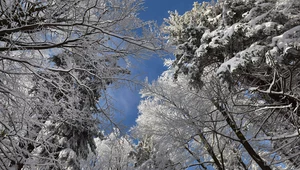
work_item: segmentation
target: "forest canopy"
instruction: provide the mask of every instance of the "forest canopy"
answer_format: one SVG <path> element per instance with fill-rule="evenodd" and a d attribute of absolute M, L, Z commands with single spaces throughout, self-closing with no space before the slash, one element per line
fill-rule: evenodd
<path fill-rule="evenodd" d="M 159 30 L 154 22 L 143 21 L 138 18 L 138 12 L 143 9 L 143 0 L 87 0 L 83 1 L 69 0 L 0 0 L 0 160 L 0 170 L 25 170 L 29 169 L 48 170 L 65 169 L 70 170 L 89 169 L 141 170 L 224 169 L 260 169 L 265 170 L 300 169 L 299 139 L 300 93 L 300 61 L 300 0 L 222 0 L 201 3 L 195 2 L 192 9 L 181 15 L 176 11 L 172 12 Z M 174 48 L 174 58 L 164 60 L 168 69 L 153 82 L 145 82 L 140 92 L 142 98 L 138 107 L 139 115 L 134 126 L 127 135 L 122 134 L 114 119 L 113 106 L 109 99 L 107 88 L 123 81 L 130 81 L 130 65 L 127 58 L 163 53 L 170 48 Z M 108 134 L 103 132 L 108 123 L 114 130 Z"/>

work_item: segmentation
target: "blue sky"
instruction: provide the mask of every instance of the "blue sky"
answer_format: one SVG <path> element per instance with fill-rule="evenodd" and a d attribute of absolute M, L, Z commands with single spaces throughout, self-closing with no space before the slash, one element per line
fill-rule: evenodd
<path fill-rule="evenodd" d="M 162 23 L 164 18 L 168 18 L 169 16 L 168 11 L 173 11 L 177 10 L 181 14 L 187 11 L 192 9 L 192 5 L 197 0 L 145 0 L 144 6 L 146 7 L 145 11 L 140 11 L 139 17 L 144 21 L 153 20 L 157 22 L 160 26 Z M 135 125 L 135 121 L 138 115 L 137 107 L 140 101 L 139 88 L 123 87 L 119 89 L 112 89 L 112 96 L 115 100 L 116 108 L 121 111 L 121 116 L 118 121 L 123 124 L 127 127 L 125 131 L 129 128 Z M 166 67 L 163 66 L 163 60 L 157 56 L 154 56 L 149 59 L 145 60 L 137 61 L 133 63 L 133 67 L 131 70 L 134 77 L 143 82 L 147 76 L 149 83 L 156 79 L 160 76 L 162 72 L 166 70 Z"/>

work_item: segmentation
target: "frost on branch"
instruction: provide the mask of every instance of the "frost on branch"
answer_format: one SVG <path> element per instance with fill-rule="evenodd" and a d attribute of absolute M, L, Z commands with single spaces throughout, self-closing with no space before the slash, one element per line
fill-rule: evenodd
<path fill-rule="evenodd" d="M 89 169 L 93 170 L 106 169 L 122 169 L 131 170 L 135 169 L 136 158 L 135 160 L 136 153 L 135 150 L 136 150 L 136 146 L 133 141 L 128 137 L 130 136 L 121 136 L 119 130 L 115 128 L 112 132 L 103 138 L 102 139 L 98 138 L 94 139 L 96 146 L 95 152 L 89 154 L 87 159 L 85 160 L 81 159 L 81 169 Z"/>
<path fill-rule="evenodd" d="M 146 85 L 140 92 L 144 98 L 139 105 L 139 110 L 140 114 L 137 120 L 137 126 L 132 129 L 132 133 L 140 139 L 142 139 L 146 136 L 150 136 L 153 144 L 152 150 L 148 160 L 143 163 L 141 167 L 156 167 L 154 169 L 184 169 L 190 167 L 196 167 L 200 169 L 204 169 L 213 167 L 216 169 L 225 169 L 230 168 L 239 169 L 245 166 L 250 166 L 257 167 L 253 162 L 247 164 L 242 161 L 242 154 L 244 159 L 249 159 L 249 157 L 243 149 L 236 149 L 240 144 L 229 139 L 223 136 L 234 137 L 220 113 L 216 111 L 209 99 L 212 95 L 207 96 L 204 91 L 199 92 L 188 87 L 188 78 L 180 74 L 176 82 L 173 81 L 173 70 L 171 69 L 161 75 L 158 80 Z"/>
<path fill-rule="evenodd" d="M 110 105 L 107 100 L 105 90 L 112 83 L 117 83 L 120 77 L 124 79 L 130 73 L 127 67 L 119 66 L 120 60 L 125 60 L 129 55 L 134 57 L 146 54 L 150 52 L 159 52 L 162 48 L 161 38 L 158 33 L 155 24 L 150 22 L 146 23 L 137 18 L 137 12 L 142 8 L 140 0 L 113 1 L 101 0 L 87 0 L 83 1 L 67 0 L 0 0 L 0 91 L 0 130 L 1 134 L 0 151 L 0 167 L 6 169 L 13 167 L 20 169 L 79 169 L 80 165 L 79 160 L 87 158 L 90 152 L 95 152 L 94 138 L 100 135 L 99 128 L 103 128 L 108 121 L 112 121 Z M 136 33 L 142 31 L 144 35 Z"/>

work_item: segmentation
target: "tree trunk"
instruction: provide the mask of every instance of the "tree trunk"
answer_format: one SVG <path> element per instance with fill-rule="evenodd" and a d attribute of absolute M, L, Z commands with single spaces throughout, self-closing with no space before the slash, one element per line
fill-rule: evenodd
<path fill-rule="evenodd" d="M 262 170 L 271 170 L 270 166 L 267 165 L 264 161 L 256 152 L 249 143 L 245 137 L 236 124 L 235 121 L 230 118 L 230 113 L 228 113 L 224 107 L 223 107 L 218 103 L 214 101 L 212 101 L 217 109 L 220 111 L 226 120 L 227 124 L 229 125 L 240 141 L 248 153 L 257 164 L 259 165 Z"/>

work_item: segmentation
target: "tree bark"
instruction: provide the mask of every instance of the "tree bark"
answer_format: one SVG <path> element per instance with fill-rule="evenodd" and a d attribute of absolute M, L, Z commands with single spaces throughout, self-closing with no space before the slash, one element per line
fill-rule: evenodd
<path fill-rule="evenodd" d="M 199 134 L 198 134 L 205 147 L 209 154 L 211 156 L 219 170 L 224 170 L 224 169 L 220 162 L 215 154 L 211 145 L 210 145 L 201 131 L 199 129 Z"/>
<path fill-rule="evenodd" d="M 264 160 L 260 157 L 249 143 L 242 132 L 240 130 L 236 124 L 235 121 L 230 118 L 230 113 L 222 106 L 218 103 L 214 101 L 212 101 L 217 109 L 219 110 L 226 120 L 227 124 L 229 125 L 240 141 L 241 143 L 244 147 L 253 160 L 259 165 L 262 170 L 271 170 L 270 166 L 268 166 Z"/>

